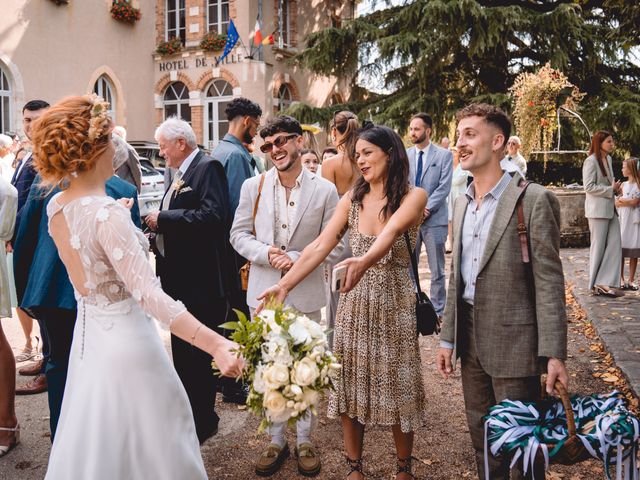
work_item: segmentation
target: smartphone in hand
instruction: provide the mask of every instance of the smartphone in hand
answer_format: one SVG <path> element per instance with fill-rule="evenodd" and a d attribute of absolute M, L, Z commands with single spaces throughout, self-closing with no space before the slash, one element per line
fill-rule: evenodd
<path fill-rule="evenodd" d="M 346 264 L 342 266 L 338 266 L 334 268 L 332 272 L 331 285 L 331 291 L 335 292 L 339 291 L 343 286 L 346 279 L 346 275 L 348 267 Z"/>

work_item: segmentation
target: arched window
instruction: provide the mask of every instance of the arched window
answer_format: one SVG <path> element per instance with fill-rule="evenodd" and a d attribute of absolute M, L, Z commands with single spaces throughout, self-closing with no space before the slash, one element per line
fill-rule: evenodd
<path fill-rule="evenodd" d="M 293 100 L 293 96 L 291 90 L 287 84 L 282 84 L 278 91 L 278 112 L 282 112 L 288 108 L 292 104 Z"/>
<path fill-rule="evenodd" d="M 179 38 L 184 46 L 186 38 L 185 4 L 185 0 L 166 0 L 165 16 L 165 41 L 175 37 Z"/>
<path fill-rule="evenodd" d="M 227 34 L 227 31 L 229 23 L 229 0 L 207 0 L 207 31 L 212 32 L 216 32 L 219 34 Z"/>
<path fill-rule="evenodd" d="M 8 76 L 0 65 L 0 133 L 4 133 L 12 130 L 11 123 L 11 104 L 12 100 L 11 95 L 11 88 Z"/>
<path fill-rule="evenodd" d="M 116 102 L 115 89 L 112 84 L 110 80 L 105 75 L 101 75 L 98 79 L 94 85 L 94 93 L 103 98 L 103 99 L 110 104 L 109 115 L 114 122 L 115 120 L 116 106 Z"/>
<path fill-rule="evenodd" d="M 164 117 L 165 119 L 171 116 L 175 116 L 184 120 L 189 123 L 191 123 L 191 109 L 189 105 L 189 93 L 185 84 L 178 81 L 169 85 L 165 91 L 163 100 L 164 106 Z"/>
<path fill-rule="evenodd" d="M 210 148 L 214 148 L 218 143 L 228 132 L 229 124 L 225 112 L 225 108 L 233 98 L 233 89 L 230 83 L 221 79 L 215 79 L 206 90 L 206 120 L 205 139 L 206 145 Z"/>

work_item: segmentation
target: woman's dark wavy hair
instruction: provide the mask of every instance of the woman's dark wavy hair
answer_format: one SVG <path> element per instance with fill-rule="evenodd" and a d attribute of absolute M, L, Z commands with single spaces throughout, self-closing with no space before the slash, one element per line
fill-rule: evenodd
<path fill-rule="evenodd" d="M 406 151 L 401 138 L 395 131 L 388 127 L 380 125 L 368 125 L 359 131 L 358 139 L 364 140 L 377 146 L 387 153 L 389 157 L 387 177 L 384 189 L 387 201 L 379 214 L 383 220 L 387 220 L 400 206 L 402 200 L 409 190 L 409 163 Z M 356 182 L 353 189 L 352 200 L 360 203 L 370 190 L 370 184 L 361 177 Z"/>

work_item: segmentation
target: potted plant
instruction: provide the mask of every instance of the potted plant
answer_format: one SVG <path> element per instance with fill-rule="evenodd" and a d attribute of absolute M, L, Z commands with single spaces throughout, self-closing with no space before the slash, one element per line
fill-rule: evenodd
<path fill-rule="evenodd" d="M 116 20 L 132 24 L 138 21 L 141 17 L 141 13 L 139 8 L 136 8 L 131 5 L 130 0 L 113 0 L 110 12 L 112 17 Z"/>
<path fill-rule="evenodd" d="M 159 54 L 164 55 L 168 55 L 177 53 L 181 51 L 183 47 L 181 40 L 177 37 L 173 37 L 166 41 L 162 42 L 157 46 L 156 51 Z"/>
<path fill-rule="evenodd" d="M 513 113 L 515 126 L 522 143 L 522 153 L 526 158 L 531 151 L 539 150 L 546 152 L 551 150 L 553 136 L 557 129 L 557 119 L 558 107 L 562 106 L 574 110 L 584 95 L 568 79 L 560 70 L 552 69 L 548 63 L 535 73 L 524 72 L 519 74 L 510 90 L 514 106 Z M 547 154 L 544 153 L 544 162 L 546 167 Z"/>
<path fill-rule="evenodd" d="M 226 43 L 227 36 L 223 34 L 219 34 L 216 32 L 209 32 L 204 35 L 199 45 L 202 50 L 215 52 L 224 50 Z"/>

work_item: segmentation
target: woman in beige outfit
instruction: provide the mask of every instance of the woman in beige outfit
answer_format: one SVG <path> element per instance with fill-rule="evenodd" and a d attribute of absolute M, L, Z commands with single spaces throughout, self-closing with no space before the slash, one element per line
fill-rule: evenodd
<path fill-rule="evenodd" d="M 615 209 L 615 196 L 621 193 L 621 181 L 615 181 L 610 154 L 614 148 L 614 141 L 611 133 L 604 131 L 597 131 L 593 137 L 588 157 L 583 164 L 583 184 L 585 192 L 585 215 L 588 220 L 591 237 L 589 287 L 595 295 L 620 296 L 618 292 L 612 289 L 620 287 L 621 247 L 620 227 L 617 213 Z"/>

